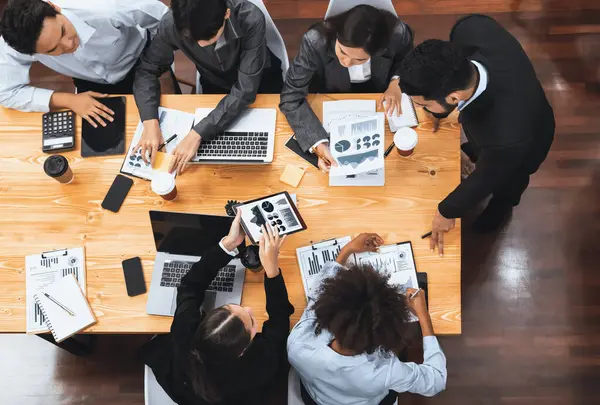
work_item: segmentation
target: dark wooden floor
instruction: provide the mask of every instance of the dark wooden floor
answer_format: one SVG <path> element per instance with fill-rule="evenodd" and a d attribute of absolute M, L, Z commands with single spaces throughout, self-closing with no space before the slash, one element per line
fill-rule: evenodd
<path fill-rule="evenodd" d="M 519 38 L 530 56 L 554 106 L 557 118 L 557 137 L 549 157 L 527 191 L 511 222 L 499 234 L 483 238 L 472 234 L 465 225 L 463 236 L 463 335 L 456 337 L 442 337 L 441 341 L 447 355 L 449 374 L 447 391 L 432 400 L 404 394 L 402 404 L 561 405 L 600 404 L 600 5 L 599 0 L 489 0 L 479 1 L 435 0 L 395 0 L 399 14 L 416 30 L 418 41 L 431 37 L 445 38 L 458 15 L 470 12 L 491 13 Z M 35 337 L 0 335 L 0 404 L 24 404 L 143 404 L 143 367 L 134 359 L 133 352 L 148 337 L 140 336 L 100 336 L 96 353 L 90 358 L 76 358 Z M 271 0 L 266 3 L 285 38 L 292 57 L 297 51 L 301 34 L 325 12 L 327 0 Z M 49 87 L 70 88 L 69 81 L 36 67 L 33 76 L 35 81 Z M 180 58 L 177 64 L 178 74 L 192 78 L 194 74 L 190 63 Z"/>

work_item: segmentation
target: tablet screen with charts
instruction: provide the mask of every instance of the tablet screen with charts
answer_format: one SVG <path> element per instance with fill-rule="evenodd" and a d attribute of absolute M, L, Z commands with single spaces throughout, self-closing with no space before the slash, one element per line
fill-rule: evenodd
<path fill-rule="evenodd" d="M 278 228 L 281 235 L 292 234 L 307 229 L 307 227 L 296 207 L 288 192 L 280 193 L 250 201 L 244 203 L 236 206 L 237 208 L 242 210 L 242 216 L 241 220 L 244 230 L 254 245 L 259 242 L 261 234 L 261 226 L 268 223 L 272 226 Z"/>

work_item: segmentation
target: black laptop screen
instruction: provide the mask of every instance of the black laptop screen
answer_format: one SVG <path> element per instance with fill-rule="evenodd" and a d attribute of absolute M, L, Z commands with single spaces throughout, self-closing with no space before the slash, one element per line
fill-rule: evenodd
<path fill-rule="evenodd" d="M 157 211 L 150 211 L 150 216 L 155 243 L 157 252 L 193 256 L 201 256 L 207 249 L 216 244 L 228 233 L 233 219 L 229 217 L 169 212 Z"/>

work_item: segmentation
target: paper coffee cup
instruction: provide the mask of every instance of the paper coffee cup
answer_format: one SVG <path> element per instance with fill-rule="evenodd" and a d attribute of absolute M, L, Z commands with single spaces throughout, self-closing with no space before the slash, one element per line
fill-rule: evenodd
<path fill-rule="evenodd" d="M 65 184 L 71 183 L 74 177 L 72 170 L 69 166 L 68 161 L 64 156 L 58 155 L 52 155 L 48 157 L 44 163 L 44 171 L 48 176 L 53 178 L 59 182 Z"/>
<path fill-rule="evenodd" d="M 175 180 L 175 176 L 172 174 L 164 172 L 159 172 L 154 174 L 151 183 L 151 187 L 153 192 L 168 201 L 174 200 L 177 196 L 177 190 Z"/>
<path fill-rule="evenodd" d="M 406 157 L 412 155 L 413 152 L 418 142 L 418 133 L 411 128 L 404 127 L 406 128 L 401 128 L 395 133 L 394 138 L 394 143 L 396 147 L 399 154 Z"/>

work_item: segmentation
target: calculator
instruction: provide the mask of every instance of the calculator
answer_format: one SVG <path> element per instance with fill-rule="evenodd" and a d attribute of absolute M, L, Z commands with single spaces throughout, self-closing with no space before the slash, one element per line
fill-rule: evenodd
<path fill-rule="evenodd" d="M 75 142 L 75 115 L 73 111 L 62 111 L 60 112 L 50 112 L 43 115 L 42 140 L 43 140 L 42 148 L 43 152 L 52 152 L 60 150 L 73 149 Z"/>

